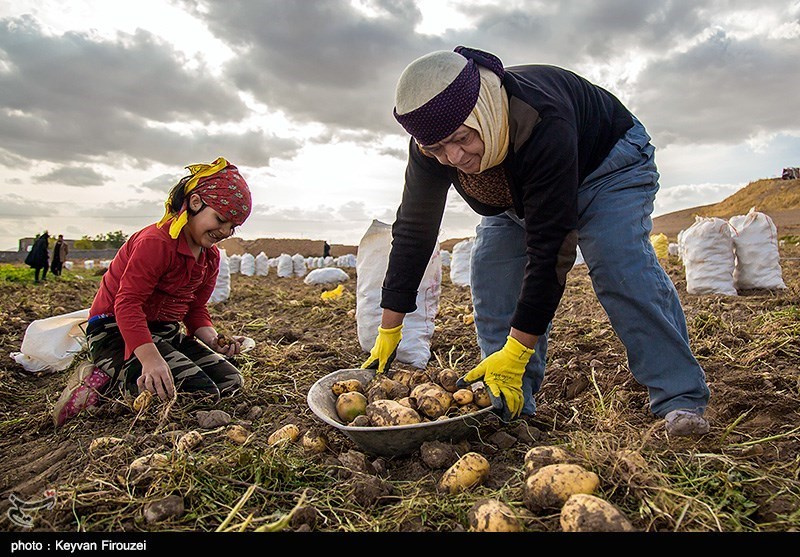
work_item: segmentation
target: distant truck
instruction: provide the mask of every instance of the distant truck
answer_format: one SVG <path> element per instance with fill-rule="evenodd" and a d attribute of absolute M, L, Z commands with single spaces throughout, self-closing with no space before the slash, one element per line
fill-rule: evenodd
<path fill-rule="evenodd" d="M 800 179 L 800 167 L 789 167 L 783 169 L 782 174 L 782 179 L 786 180 L 795 179 Z"/>

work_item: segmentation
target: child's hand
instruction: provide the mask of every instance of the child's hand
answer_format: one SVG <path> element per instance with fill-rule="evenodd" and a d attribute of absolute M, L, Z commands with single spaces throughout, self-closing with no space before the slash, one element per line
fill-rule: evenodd
<path fill-rule="evenodd" d="M 212 348 L 218 352 L 228 357 L 232 357 L 242 352 L 241 351 L 242 342 L 245 337 L 239 336 L 234 336 L 228 337 L 223 334 L 219 334 L 212 342 Z"/>
<path fill-rule="evenodd" d="M 174 391 L 174 385 L 172 375 L 168 364 L 163 360 L 155 365 L 143 365 L 141 375 L 137 381 L 140 393 L 146 390 L 157 395 L 160 400 L 164 401 L 172 398 Z"/>

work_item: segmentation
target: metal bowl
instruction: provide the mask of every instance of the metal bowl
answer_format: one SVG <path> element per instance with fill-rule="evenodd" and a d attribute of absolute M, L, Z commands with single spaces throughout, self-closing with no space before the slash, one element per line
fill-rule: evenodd
<path fill-rule="evenodd" d="M 334 383 L 342 380 L 357 379 L 365 385 L 375 377 L 375 371 L 368 369 L 343 369 L 331 373 L 318 380 L 309 390 L 307 397 L 308 405 L 318 418 L 341 431 L 366 452 L 378 456 L 391 457 L 409 454 L 418 449 L 424 442 L 431 441 L 453 442 L 461 440 L 478 431 L 480 423 L 486 415 L 492 411 L 491 406 L 470 414 L 424 423 L 399 426 L 379 427 L 356 427 L 346 425 L 339 419 L 335 408 L 336 398 L 331 389 Z"/>

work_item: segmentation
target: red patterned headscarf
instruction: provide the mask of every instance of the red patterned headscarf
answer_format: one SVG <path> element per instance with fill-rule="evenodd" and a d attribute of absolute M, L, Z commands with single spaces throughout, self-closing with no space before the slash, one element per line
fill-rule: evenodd
<path fill-rule="evenodd" d="M 177 238 L 181 230 L 188 220 L 186 208 L 190 192 L 201 196 L 204 203 L 216 211 L 224 218 L 237 226 L 242 225 L 251 212 L 252 204 L 251 195 L 248 185 L 238 171 L 237 167 L 227 162 L 224 158 L 220 157 L 210 164 L 198 164 L 186 166 L 192 177 L 185 183 L 184 190 L 186 200 L 178 213 L 174 213 L 171 208 L 169 198 L 167 201 L 165 214 L 157 224 L 160 227 L 172 218 L 174 218 L 169 230 L 172 238 Z"/>

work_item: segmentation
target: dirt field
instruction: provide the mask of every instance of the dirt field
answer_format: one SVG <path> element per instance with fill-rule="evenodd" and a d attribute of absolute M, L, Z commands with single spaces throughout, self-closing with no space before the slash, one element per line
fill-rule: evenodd
<path fill-rule="evenodd" d="M 560 531 L 558 510 L 534 514 L 523 505 L 524 457 L 531 446 L 559 444 L 601 478 L 600 496 L 616 505 L 639 531 L 787 531 L 800 529 L 800 250 L 789 244 L 781 248 L 784 291 L 741 291 L 739 296 L 687 295 L 683 265 L 675 258 L 663 262 L 684 303 L 693 348 L 706 372 L 713 396 L 707 412 L 712 432 L 698 439 L 668 439 L 661 423 L 648 412 L 646 391 L 628 372 L 624 350 L 593 293 L 585 266 L 577 266 L 569 276 L 567 290 L 554 322 L 546 381 L 537 396 L 538 416 L 505 424 L 491 414 L 468 440 L 438 446 L 444 457 L 435 462 L 418 452 L 398 458 L 374 458 L 338 430 L 319 421 L 307 406 L 306 393 L 316 380 L 332 371 L 359 366 L 365 356 L 359 345 L 354 315 L 356 283 L 353 268 L 341 299 L 324 303 L 319 297 L 325 287 L 305 285 L 300 278 L 233 276 L 231 298 L 211 308 L 219 331 L 252 337 L 258 345 L 236 361 L 247 379 L 243 391 L 217 405 L 249 433 L 244 446 L 230 441 L 224 427 L 203 430 L 197 423 L 198 407 L 180 397 L 172 404 L 158 403 L 137 414 L 123 397 L 109 400 L 92 414 L 83 414 L 56 431 L 49 413 L 70 371 L 33 377 L 7 356 L 0 367 L 0 516 L 6 531 L 176 531 L 253 530 L 261 526 L 294 531 L 463 531 L 469 528 L 467 512 L 477 499 L 491 496 L 511 504 L 525 531 Z M 33 320 L 88 307 L 95 291 L 97 277 L 82 277 L 78 272 L 42 285 L 0 283 L 0 346 L 5 354 L 19 350 L 27 325 Z M 480 361 L 473 330 L 463 319 L 471 310 L 469 289 L 452 285 L 445 270 L 429 373 L 453 364 L 463 373 Z M 492 468 L 485 485 L 450 497 L 437 492 L 436 483 L 453 460 L 470 450 L 486 456 Z M 268 436 L 287 423 L 295 423 L 302 434 L 312 428 L 328 437 L 328 449 L 319 455 L 307 452 L 297 443 L 276 447 L 267 444 Z M 170 463 L 146 483 L 133 482 L 128 467 L 135 457 L 164 453 Z M 54 506 L 29 511 L 33 526 L 25 529 L 9 519 L 14 501 L 42 501 L 46 490 L 56 490 Z M 180 511 L 169 518 L 151 520 L 150 505 L 169 496 L 180 500 Z M 195 429 L 203 432 L 203 443 L 188 455 L 174 449 L 178 434 Z M 105 435 L 121 440 L 89 451 L 91 441 Z"/>

